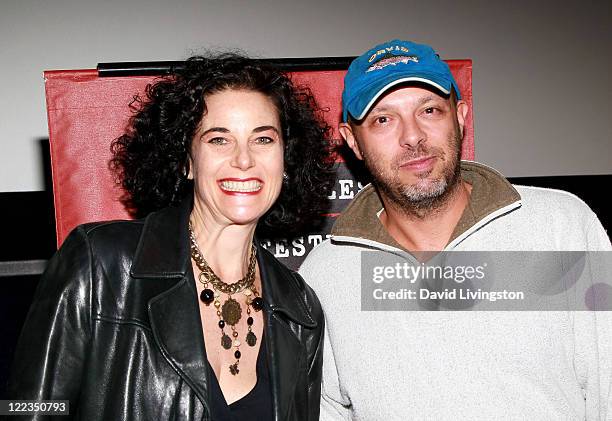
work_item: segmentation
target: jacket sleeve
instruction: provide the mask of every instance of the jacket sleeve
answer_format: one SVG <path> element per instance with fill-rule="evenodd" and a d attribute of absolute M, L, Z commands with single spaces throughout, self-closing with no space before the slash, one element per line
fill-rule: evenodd
<path fill-rule="evenodd" d="M 310 310 L 317 325 L 309 339 L 307 345 L 308 371 L 307 375 L 308 389 L 308 420 L 315 421 L 319 421 L 319 414 L 320 410 L 319 406 L 321 397 L 321 381 L 323 357 L 324 345 L 324 336 L 325 322 L 322 307 L 315 293 L 304 281 L 299 274 L 295 273 L 295 276 L 299 279 L 300 283 L 305 285 L 307 296 L 307 302 L 311 303 Z"/>
<path fill-rule="evenodd" d="M 60 249 L 50 261 L 45 272 L 41 278 L 15 350 L 15 355 L 7 390 L 8 399 L 21 400 L 69 400 L 70 417 L 58 416 L 58 419 L 65 420 L 73 417 L 76 410 L 88 344 L 91 336 L 91 297 L 92 265 L 90 249 L 84 229 L 80 226 L 70 234 Z M 27 419 L 37 420 L 50 418 L 42 415 L 30 415 Z"/>

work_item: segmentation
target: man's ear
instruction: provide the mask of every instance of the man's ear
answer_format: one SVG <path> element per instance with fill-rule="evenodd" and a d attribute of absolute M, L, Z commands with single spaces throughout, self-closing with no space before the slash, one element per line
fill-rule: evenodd
<path fill-rule="evenodd" d="M 459 125 L 461 136 L 463 138 L 466 119 L 468 111 L 468 106 L 466 102 L 462 100 L 459 100 L 456 105 L 457 120 Z"/>
<path fill-rule="evenodd" d="M 342 137 L 343 138 L 359 160 L 363 160 L 363 156 L 353 133 L 352 127 L 348 123 L 340 122 L 338 129 Z"/>

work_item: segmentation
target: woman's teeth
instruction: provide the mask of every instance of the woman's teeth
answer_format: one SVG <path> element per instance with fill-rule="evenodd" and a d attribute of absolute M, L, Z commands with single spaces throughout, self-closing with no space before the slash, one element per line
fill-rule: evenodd
<path fill-rule="evenodd" d="M 261 189 L 262 183 L 256 180 L 240 181 L 226 181 L 228 180 L 220 182 L 222 189 L 227 191 L 242 192 L 252 192 L 257 191 Z"/>

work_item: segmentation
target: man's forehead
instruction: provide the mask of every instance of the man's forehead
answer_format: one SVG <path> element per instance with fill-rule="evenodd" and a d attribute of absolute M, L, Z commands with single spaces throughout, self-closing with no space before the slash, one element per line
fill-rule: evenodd
<path fill-rule="evenodd" d="M 413 85 L 408 85 L 406 86 L 393 87 L 383 94 L 373 105 L 371 109 L 366 116 L 370 114 L 371 112 L 386 108 L 388 104 L 392 104 L 393 102 L 408 101 L 417 105 L 435 101 L 450 102 L 450 96 L 442 93 L 433 88 L 427 86 Z"/>

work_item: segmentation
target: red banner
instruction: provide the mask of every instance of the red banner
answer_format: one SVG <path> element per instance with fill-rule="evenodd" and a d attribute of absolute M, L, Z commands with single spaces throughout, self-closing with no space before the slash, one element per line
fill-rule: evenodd
<path fill-rule="evenodd" d="M 131 113 L 129 105 L 135 96 L 143 92 L 147 84 L 154 82 L 155 78 L 149 76 L 99 77 L 96 70 L 70 70 L 66 71 L 45 71 L 45 81 L 56 221 L 58 247 L 70 231 L 79 224 L 93 221 L 130 218 L 119 200 L 121 193 L 114 183 L 108 164 L 111 157 L 110 143 L 123 133 Z M 334 128 L 334 138 L 339 139 L 337 128 L 341 115 L 341 94 L 345 70 L 294 71 L 291 75 L 296 85 L 305 85 L 310 88 L 321 108 L 325 109 L 327 122 Z M 472 60 L 449 60 L 448 64 L 457 82 L 463 98 L 467 102 L 469 109 L 463 146 L 463 158 L 472 160 L 474 156 L 472 105 Z M 338 194 L 349 185 L 344 178 L 343 185 L 338 187 Z M 346 201 L 332 207 L 336 210 L 343 208 Z"/>

